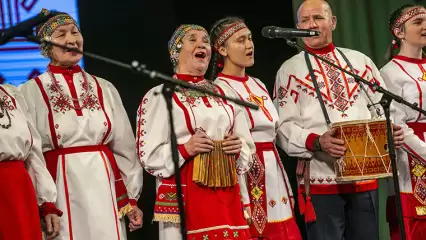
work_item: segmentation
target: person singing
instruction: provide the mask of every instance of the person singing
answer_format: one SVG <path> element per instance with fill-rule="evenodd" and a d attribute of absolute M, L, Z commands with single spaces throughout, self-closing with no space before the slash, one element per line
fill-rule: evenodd
<path fill-rule="evenodd" d="M 411 103 L 415 103 L 425 111 L 424 103 L 426 99 L 423 93 L 426 89 L 426 59 L 422 50 L 426 45 L 426 9 L 419 5 L 408 4 L 401 6 L 390 14 L 389 29 L 393 36 L 393 40 L 389 50 L 388 62 L 380 71 L 382 77 L 390 91 Z M 422 114 L 409 107 L 392 101 L 397 106 L 393 121 L 403 127 L 405 141 L 403 149 L 397 149 L 397 157 L 401 203 L 406 240 L 418 240 L 426 238 L 426 203 L 425 192 L 421 186 L 426 185 L 425 175 L 426 163 L 426 145 L 425 141 L 426 123 L 426 117 Z M 401 239 L 398 220 L 397 220 L 394 190 L 390 189 L 390 196 L 387 204 L 389 225 L 392 240 L 397 240 Z M 393 56 L 394 50 L 399 50 L 398 54 Z M 389 186 L 393 186 L 393 182 L 389 181 Z"/>
<path fill-rule="evenodd" d="M 182 185 L 186 224 L 188 239 L 251 239 L 249 227 L 244 216 L 239 184 L 237 175 L 242 175 L 250 169 L 255 152 L 255 146 L 246 123 L 243 110 L 236 105 L 228 101 L 192 90 L 177 87 L 172 100 L 175 131 L 178 145 L 180 174 Z M 138 153 L 146 171 L 157 177 L 158 186 L 154 212 L 154 221 L 160 222 L 160 240 L 181 239 L 179 213 L 176 188 L 174 165 L 172 158 L 169 119 L 165 99 L 160 94 L 167 85 L 160 85 L 153 88 L 143 97 L 138 111 L 137 134 Z M 209 35 L 203 27 L 189 24 L 179 26 L 172 35 L 168 47 L 176 79 L 217 92 L 223 95 L 232 94 L 232 90 L 220 87 L 204 78 L 211 56 Z"/>
<path fill-rule="evenodd" d="M 59 47 L 42 44 L 41 49 L 42 55 L 50 59 L 47 72 L 19 86 L 29 106 L 29 112 L 41 137 L 41 142 L 48 170 L 56 182 L 58 193 L 57 205 L 64 213 L 61 222 L 60 240 L 82 239 L 95 240 L 119 240 L 127 239 L 123 216 L 127 215 L 130 221 L 130 231 L 136 230 L 142 226 L 142 212 L 135 204 L 141 193 L 143 168 L 137 158 L 135 140 L 127 115 L 118 92 L 114 86 L 108 81 L 90 74 L 83 70 L 78 64 L 83 55 Z M 69 14 L 59 13 L 37 28 L 37 35 L 42 38 L 49 39 L 53 42 L 83 51 L 83 38 L 75 21 Z"/>
<path fill-rule="evenodd" d="M 256 146 L 258 157 L 247 174 L 250 211 L 252 215 L 251 234 L 256 237 L 279 240 L 301 240 L 301 235 L 294 218 L 293 210 L 294 199 L 287 175 L 275 147 L 275 139 L 277 132 L 279 120 L 277 111 L 263 82 L 246 74 L 245 69 L 254 65 L 254 45 L 251 32 L 242 19 L 234 17 L 227 17 L 217 21 L 210 31 L 211 40 L 214 51 L 212 66 L 212 77 L 219 86 L 232 88 L 241 100 L 249 101 L 260 106 L 259 110 L 244 109 L 245 117 Z M 217 72 L 223 67 L 222 72 Z"/>

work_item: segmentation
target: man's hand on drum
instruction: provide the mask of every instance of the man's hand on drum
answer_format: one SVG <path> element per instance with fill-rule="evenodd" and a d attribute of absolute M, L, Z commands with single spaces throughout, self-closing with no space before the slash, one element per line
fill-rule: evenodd
<path fill-rule="evenodd" d="M 404 132 L 401 126 L 394 124 L 393 125 L 393 135 L 395 148 L 399 148 L 403 145 L 404 141 Z"/>
<path fill-rule="evenodd" d="M 339 139 L 333 137 L 336 131 L 336 129 L 332 129 L 332 130 L 326 132 L 322 135 L 319 137 L 319 141 L 321 148 L 322 151 L 324 151 L 328 153 L 333 157 L 339 158 L 345 155 L 346 149 L 344 145 L 345 143 L 343 140 Z"/>
<path fill-rule="evenodd" d="M 197 131 L 184 146 L 186 150 L 191 157 L 195 156 L 201 153 L 205 153 L 209 152 L 214 149 L 214 144 L 212 140 L 203 132 L 201 131 Z"/>

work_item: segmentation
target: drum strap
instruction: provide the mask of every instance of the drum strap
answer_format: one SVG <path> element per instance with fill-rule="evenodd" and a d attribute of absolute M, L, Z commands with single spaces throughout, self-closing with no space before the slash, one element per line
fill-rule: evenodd
<path fill-rule="evenodd" d="M 316 77 L 313 70 L 312 65 L 309 58 L 309 55 L 306 51 L 305 54 L 305 60 L 307 64 L 311 79 L 312 79 L 316 93 L 318 99 L 326 122 L 328 127 L 329 126 L 331 125 L 331 122 L 329 116 L 325 107 L 325 105 L 317 82 Z"/>
<path fill-rule="evenodd" d="M 299 196 L 298 195 L 299 203 L 299 207 L 301 214 L 305 215 L 305 222 L 312 222 L 316 218 L 312 204 L 310 200 L 310 159 L 299 159 L 296 171 Z M 305 60 L 308 67 L 309 73 L 313 83 L 316 93 L 319 102 L 327 125 L 329 128 L 331 125 L 331 121 L 327 112 L 314 72 L 307 52 L 305 52 Z M 304 184 L 306 200 L 304 199 L 300 188 L 300 184 L 303 179 Z M 311 214 L 308 213 L 311 212 Z"/>

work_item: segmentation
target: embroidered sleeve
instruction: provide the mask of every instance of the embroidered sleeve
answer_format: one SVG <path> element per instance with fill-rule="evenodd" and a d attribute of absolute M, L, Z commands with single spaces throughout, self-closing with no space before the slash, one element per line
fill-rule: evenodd
<path fill-rule="evenodd" d="M 247 124 L 246 118 L 243 111 L 240 107 L 236 106 L 235 109 L 235 117 L 234 130 L 234 134 L 239 137 L 242 142 L 242 148 L 238 157 L 236 164 L 237 174 L 245 174 L 251 167 L 253 163 L 253 158 L 257 156 L 256 152 L 256 148 Z"/>
<path fill-rule="evenodd" d="M 422 162 L 426 163 L 426 143 L 417 136 L 414 132 L 412 128 L 407 125 L 407 106 L 401 104 L 393 101 L 392 104 L 394 112 L 391 116 L 392 122 L 402 127 L 404 131 L 404 150 L 415 157 Z M 405 98 L 405 95 L 410 93 L 404 92 L 403 88 L 398 79 L 394 78 L 390 70 L 383 70 L 382 68 L 381 75 L 388 88 L 388 90 L 397 95 Z M 397 150 L 397 155 L 405 154 L 401 150 Z"/>
<path fill-rule="evenodd" d="M 31 150 L 26 160 L 25 158 L 28 171 L 34 185 L 38 204 L 41 205 L 49 203 L 55 203 L 57 198 L 57 191 L 55 183 L 48 170 L 47 169 L 43 154 L 42 153 L 42 143 L 41 138 L 38 132 L 35 127 L 32 119 L 29 113 L 29 108 L 23 95 L 17 91 L 15 95 L 17 106 L 22 114 L 27 120 L 27 124 L 32 138 L 32 145 Z M 26 100 L 29 102 L 34 101 L 31 99 Z"/>
<path fill-rule="evenodd" d="M 113 136 L 114 136 L 109 145 L 113 153 L 122 176 L 130 199 L 138 200 L 141 194 L 143 182 L 143 169 L 141 164 L 137 157 L 135 139 L 128 116 L 125 110 L 119 93 L 115 87 L 111 83 L 107 82 L 106 87 L 106 92 L 105 96 L 108 96 L 108 102 L 110 103 L 113 110 L 112 118 L 114 119 L 112 127 Z"/>
<path fill-rule="evenodd" d="M 138 156 L 143 166 L 147 172 L 157 177 L 164 178 L 171 177 L 174 173 L 174 164 L 172 159 L 171 148 L 170 135 L 169 118 L 164 98 L 160 95 L 154 95 L 156 92 L 161 93 L 162 85 L 152 89 L 143 97 L 137 113 L 137 128 L 136 132 L 137 138 L 137 148 Z M 179 153 L 179 166 L 182 166 L 185 160 L 181 153 Z M 176 123 L 182 124 L 183 119 L 180 119 L 174 115 Z"/>
<path fill-rule="evenodd" d="M 57 208 L 56 207 L 54 203 L 48 202 L 44 202 L 39 208 L 40 213 L 40 217 L 44 219 L 48 214 L 55 214 L 59 216 L 62 216 L 63 214 L 63 212 Z"/>
<path fill-rule="evenodd" d="M 317 135 L 306 129 L 302 120 L 301 113 L 301 108 L 299 100 L 299 92 L 293 83 L 294 77 L 296 73 L 296 68 L 292 66 L 290 62 L 285 62 L 278 71 L 276 76 L 276 80 L 274 88 L 273 101 L 279 115 L 279 127 L 277 135 L 277 145 L 291 156 L 305 158 L 311 158 L 313 153 L 311 151 L 314 140 Z"/>

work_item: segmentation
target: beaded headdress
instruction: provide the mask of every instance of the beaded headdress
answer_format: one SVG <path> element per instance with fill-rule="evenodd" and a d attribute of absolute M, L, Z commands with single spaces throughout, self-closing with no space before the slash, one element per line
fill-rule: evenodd
<path fill-rule="evenodd" d="M 408 11 L 396 20 L 392 27 L 392 33 L 396 38 L 395 33 L 395 29 L 401 28 L 406 22 L 414 17 L 421 15 L 425 15 L 426 17 L 426 10 L 422 7 L 417 7 Z"/>
<path fill-rule="evenodd" d="M 170 56 L 171 61 L 174 67 L 176 67 L 178 63 L 178 59 L 181 47 L 182 47 L 182 39 L 186 34 L 188 32 L 192 30 L 196 30 L 203 31 L 207 34 L 208 34 L 206 30 L 202 26 L 190 24 L 186 24 L 180 26 L 176 29 L 168 43 L 168 48 Z"/>
<path fill-rule="evenodd" d="M 59 27 L 64 25 L 73 24 L 78 28 L 78 26 L 76 22 L 70 15 L 65 13 L 61 13 L 51 18 L 42 25 L 38 31 L 37 34 L 40 38 L 50 38 L 54 31 Z M 43 44 L 40 45 L 41 50 L 41 54 L 46 57 L 48 57 L 48 55 L 49 45 L 43 43 Z M 46 9 L 42 9 L 41 13 L 45 13 L 49 11 Z"/>
<path fill-rule="evenodd" d="M 242 29 L 247 28 L 247 27 L 244 22 L 240 21 L 233 24 L 232 24 L 221 33 L 217 38 L 214 43 L 214 46 L 215 50 L 218 50 L 220 46 L 221 46 L 234 34 Z"/>

